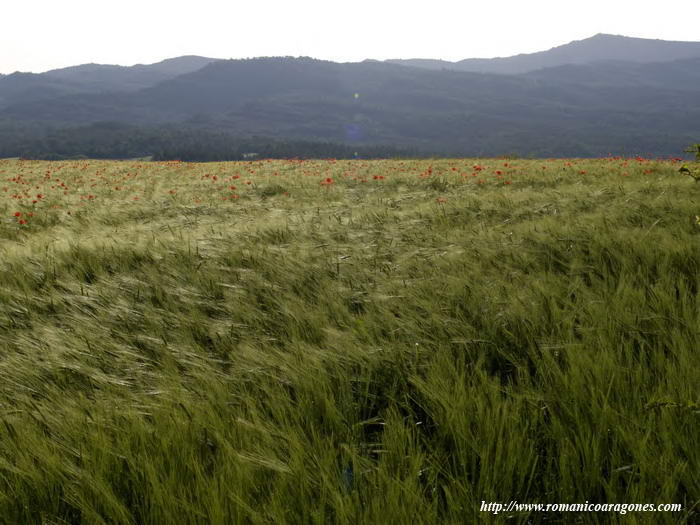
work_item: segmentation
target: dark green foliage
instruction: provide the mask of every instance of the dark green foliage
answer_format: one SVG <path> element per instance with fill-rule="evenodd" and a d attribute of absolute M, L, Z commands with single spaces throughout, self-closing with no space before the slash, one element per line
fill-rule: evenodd
<path fill-rule="evenodd" d="M 88 158 L 107 159 L 124 159 L 148 157 L 155 161 L 172 160 L 207 162 L 264 158 L 381 158 L 418 156 L 418 152 L 410 149 L 379 145 L 369 146 L 348 145 L 324 141 L 286 140 L 263 137 L 238 137 L 229 133 L 165 126 L 135 126 L 112 122 L 103 122 L 87 126 L 41 130 L 35 126 L 15 124 L 7 128 L 7 140 L 0 140 L 0 157 L 21 157 L 29 159 L 55 160 Z"/>

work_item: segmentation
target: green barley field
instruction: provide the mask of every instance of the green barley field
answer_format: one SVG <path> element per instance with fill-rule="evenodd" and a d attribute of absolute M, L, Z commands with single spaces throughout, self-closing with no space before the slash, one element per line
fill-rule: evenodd
<path fill-rule="evenodd" d="M 0 524 L 260 524 L 697 523 L 700 518 L 700 185 L 679 174 L 677 160 L 609 158 L 605 159 L 488 159 L 269 161 L 203 164 L 101 161 L 0 161 Z M 521 503 L 681 504 L 678 512 L 481 512 L 482 502 Z"/>

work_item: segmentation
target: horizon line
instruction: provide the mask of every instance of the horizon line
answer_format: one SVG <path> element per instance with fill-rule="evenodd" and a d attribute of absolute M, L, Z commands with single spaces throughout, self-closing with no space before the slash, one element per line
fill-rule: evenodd
<path fill-rule="evenodd" d="M 244 57 L 218 58 L 195 54 L 189 54 L 167 57 L 157 61 L 148 63 L 140 62 L 126 64 L 95 62 L 88 62 L 38 71 L 16 70 L 9 73 L 0 73 L 0 76 L 8 76 L 16 74 L 34 74 L 39 75 L 56 71 L 85 66 L 96 66 L 129 68 L 141 66 L 145 67 L 160 64 L 167 61 L 185 58 L 201 58 L 213 61 L 240 60 L 253 60 L 263 58 L 310 58 L 316 60 L 344 64 L 354 64 L 368 61 L 383 62 L 420 60 L 442 62 L 449 64 L 456 64 L 463 61 L 472 60 L 490 60 L 503 59 L 546 52 L 557 48 L 603 36 L 630 39 L 674 43 L 700 43 L 700 41 L 690 40 L 667 40 L 659 38 L 649 38 L 599 32 L 589 37 L 570 41 L 542 50 L 503 56 L 481 57 L 469 57 L 457 60 L 450 60 L 439 58 L 427 57 L 391 58 L 381 59 L 367 58 L 355 61 L 346 61 L 317 58 L 309 55 L 261 55 Z"/>

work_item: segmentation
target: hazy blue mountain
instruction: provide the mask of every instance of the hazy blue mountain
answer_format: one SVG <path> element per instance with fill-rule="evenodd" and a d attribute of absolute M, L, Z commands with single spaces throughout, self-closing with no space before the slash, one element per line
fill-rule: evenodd
<path fill-rule="evenodd" d="M 698 58 L 664 64 L 602 63 L 551 68 L 524 75 L 501 75 L 429 70 L 376 62 L 341 64 L 305 58 L 265 58 L 214 62 L 198 70 L 135 92 L 67 96 L 15 105 L 0 112 L 0 117 L 67 125 L 111 121 L 140 125 L 180 123 L 185 127 L 273 137 L 406 146 L 444 152 L 487 153 L 514 151 L 569 155 L 593 155 L 617 149 L 638 147 L 648 152 L 667 153 L 677 151 L 700 132 Z"/>
<path fill-rule="evenodd" d="M 649 87 L 697 92 L 700 85 L 700 56 L 693 58 L 668 62 L 640 63 L 617 61 L 601 61 L 583 65 L 565 65 L 537 70 L 523 75 L 523 77 L 545 81 L 565 83 L 569 85 L 609 87 Z"/>
<path fill-rule="evenodd" d="M 37 74 L 19 72 L 9 75 L 0 75 L 0 109 L 13 104 L 41 100 L 46 100 L 60 95 L 134 91 L 148 87 L 183 74 L 189 73 L 217 60 L 198 56 L 182 56 L 147 65 L 124 66 L 93 64 L 87 64 L 59 69 Z"/>
<path fill-rule="evenodd" d="M 218 59 L 195 56 L 182 56 L 147 65 L 140 64 L 128 67 L 111 65 L 89 64 L 48 71 L 43 76 L 59 79 L 96 90 L 103 91 L 127 91 L 145 88 L 176 76 L 193 72 Z"/>
<path fill-rule="evenodd" d="M 200 68 L 200 57 L 185 57 L 148 66 L 148 87 L 135 88 L 139 81 L 130 81 L 121 69 L 117 81 L 100 80 L 87 65 L 48 75 L 17 74 L 0 77 L 0 142 L 12 136 L 15 145 L 38 135 L 43 128 L 53 128 L 53 138 L 69 127 L 88 127 L 99 122 L 111 122 L 126 126 L 149 127 L 166 125 L 204 134 L 221 133 L 242 137 L 253 135 L 296 140 L 324 140 L 357 145 L 389 145 L 434 152 L 465 155 L 516 152 L 521 154 L 590 156 L 622 151 L 677 155 L 687 144 L 700 141 L 700 56 L 675 59 L 680 52 L 672 45 L 664 56 L 675 60 L 647 62 L 619 59 L 619 38 L 596 37 L 569 46 L 588 50 L 590 58 L 596 56 L 587 43 L 608 43 L 612 59 L 539 68 L 527 73 L 509 75 L 411 67 L 379 61 L 343 64 L 306 58 L 286 57 L 212 61 Z M 154 65 L 171 72 L 184 65 L 191 71 L 154 82 Z M 97 89 L 101 81 L 113 85 L 118 81 L 130 87 L 119 90 Z M 107 78 L 116 71 L 100 70 Z M 128 72 L 140 75 L 136 65 Z"/>
<path fill-rule="evenodd" d="M 387 63 L 392 63 L 394 64 L 436 70 L 448 69 L 455 70 L 460 70 L 456 62 L 452 62 L 444 60 L 434 59 L 423 59 L 415 58 L 413 59 L 391 59 L 384 61 Z"/>
<path fill-rule="evenodd" d="M 587 64 L 598 61 L 610 60 L 643 63 L 663 62 L 700 57 L 700 42 L 680 42 L 628 37 L 605 34 L 599 34 L 583 40 L 576 41 L 545 51 L 508 57 L 488 59 L 471 58 L 455 62 L 426 59 L 391 60 L 387 62 L 431 69 L 452 69 L 462 71 L 505 74 L 519 74 L 547 68 L 570 64 Z"/>
<path fill-rule="evenodd" d="M 48 99 L 76 92 L 75 87 L 69 83 L 59 79 L 48 78 L 39 74 L 23 73 L 17 73 L 0 76 L 0 109 L 17 103 L 21 103 L 36 100 Z"/>

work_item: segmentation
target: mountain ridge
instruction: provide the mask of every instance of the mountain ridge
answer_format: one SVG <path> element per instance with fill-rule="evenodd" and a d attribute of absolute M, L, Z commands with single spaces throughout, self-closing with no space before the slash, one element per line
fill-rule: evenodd
<path fill-rule="evenodd" d="M 96 80 L 72 91 L 75 69 L 66 78 L 59 75 L 15 74 L 0 78 L 0 123 L 25 123 L 36 132 L 43 127 L 84 126 L 99 122 L 115 122 L 135 126 L 177 125 L 187 129 L 230 133 L 237 136 L 256 135 L 283 139 L 328 140 L 364 146 L 383 144 L 446 153 L 467 154 L 512 151 L 543 154 L 593 155 L 637 147 L 657 153 L 669 154 L 700 137 L 700 108 L 696 102 L 700 93 L 700 55 L 676 60 L 679 52 L 660 54 L 674 59 L 657 62 L 641 62 L 613 59 L 555 65 L 518 74 L 490 73 L 414 67 L 383 61 L 341 63 L 304 57 L 270 57 L 225 60 L 190 56 L 204 65 L 190 63 L 189 71 L 134 88 L 109 90 L 96 85 Z M 21 90 L 22 82 L 33 88 Z M 604 44 L 610 39 L 598 38 Z"/>
<path fill-rule="evenodd" d="M 131 66 L 89 63 L 51 70 L 41 73 L 14 72 L 8 75 L 0 75 L 0 109 L 13 103 L 47 99 L 64 94 L 82 94 L 137 91 L 183 74 L 189 73 L 220 59 L 216 59 L 191 55 L 187 55 L 163 60 L 152 64 L 138 64 Z M 28 83 L 30 91 L 25 88 Z M 21 84 L 24 78 L 25 85 Z"/>
<path fill-rule="evenodd" d="M 591 37 L 574 41 L 542 51 L 518 54 L 506 57 L 484 58 L 469 58 L 454 62 L 431 59 L 391 59 L 386 62 L 435 69 L 452 69 L 462 71 L 505 74 L 521 74 L 544 68 L 567 64 L 584 64 L 604 60 L 618 60 L 645 63 L 668 61 L 696 57 L 700 57 L 700 42 L 672 41 L 640 38 L 599 33 Z"/>

